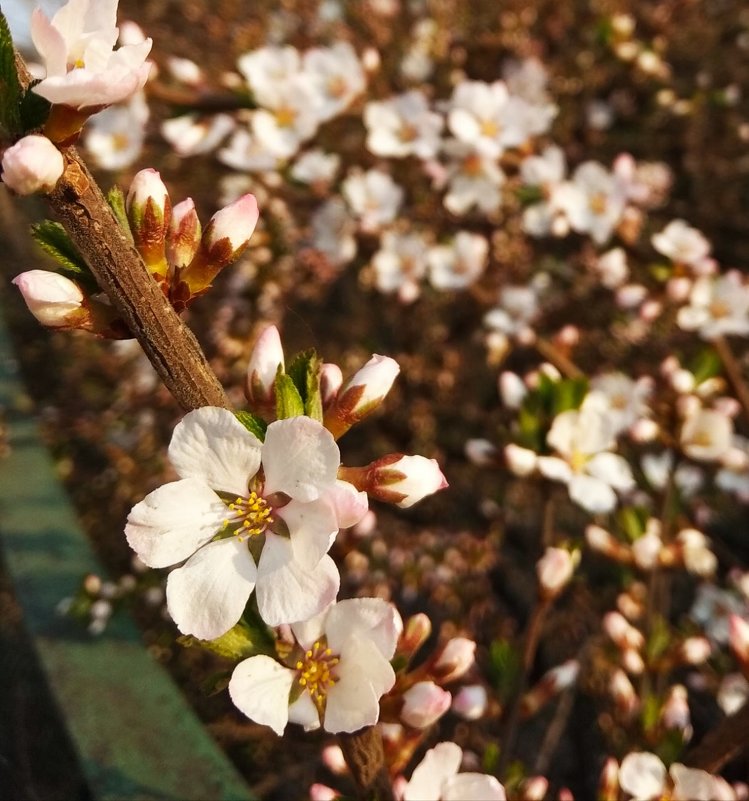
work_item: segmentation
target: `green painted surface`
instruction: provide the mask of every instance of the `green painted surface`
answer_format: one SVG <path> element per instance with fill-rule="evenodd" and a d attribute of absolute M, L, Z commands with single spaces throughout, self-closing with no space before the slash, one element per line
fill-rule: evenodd
<path fill-rule="evenodd" d="M 25 619 L 51 687 L 79 753 L 82 769 L 95 798 L 105 800 L 164 799 L 207 801 L 251 799 L 247 786 L 193 713 L 168 675 L 148 654 L 132 621 L 118 612 L 103 635 L 91 636 L 73 621 L 58 615 L 54 609 L 61 599 L 73 594 L 85 572 L 102 573 L 76 520 L 66 494 L 57 481 L 49 455 L 39 439 L 35 422 L 29 418 L 29 404 L 19 381 L 6 330 L 0 318 L 0 402 L 9 429 L 10 455 L 0 459 L 0 539 Z"/>

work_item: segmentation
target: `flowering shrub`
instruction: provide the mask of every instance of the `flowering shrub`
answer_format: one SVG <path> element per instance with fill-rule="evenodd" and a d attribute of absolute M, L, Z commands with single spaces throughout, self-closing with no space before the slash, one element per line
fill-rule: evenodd
<path fill-rule="evenodd" d="M 407 799 L 589 797 L 612 798 L 735 798 L 747 792 L 732 757 L 746 713 L 749 580 L 740 532 L 749 491 L 748 404 L 743 338 L 749 333 L 749 284 L 725 245 L 690 219 L 678 164 L 657 160 L 647 132 L 704 120 L 700 103 L 713 102 L 727 120 L 743 113 L 736 85 L 710 85 L 710 75 L 690 85 L 676 70 L 686 48 L 657 12 L 617 13 L 591 6 L 581 19 L 574 65 L 552 51 L 573 26 L 562 9 L 477 3 L 474 18 L 452 3 L 309 3 L 294 18 L 286 10 L 255 12 L 249 33 L 209 63 L 157 52 L 143 33 L 113 23 L 116 5 L 71 1 L 50 20 L 38 13 L 31 28 L 47 77 L 15 88 L 21 110 L 34 92 L 51 103 L 4 122 L 3 180 L 18 194 L 39 192 L 64 208 L 81 168 L 69 148 L 77 140 L 100 168 L 119 171 L 126 191 L 114 189 L 95 212 L 112 216 L 142 280 L 132 297 L 98 274 L 97 249 L 49 220 L 36 225 L 33 236 L 56 262 L 57 271 L 28 270 L 14 279 L 34 317 L 47 328 L 83 330 L 117 342 L 108 352 L 122 370 L 114 450 L 121 526 L 142 570 L 169 568 L 163 599 L 183 645 L 215 654 L 234 715 L 296 740 L 312 728 L 339 735 L 353 779 L 370 792 L 350 735 L 378 765 L 377 793 Z M 199 330 L 210 356 L 174 380 L 187 340 L 177 314 Z M 186 413 L 180 420 L 156 388 L 150 368 L 127 342 L 135 335 Z M 85 610 L 102 630 L 112 610 L 86 589 Z M 332 789 L 317 782 L 309 791 L 318 799 L 351 790 L 342 767 Z M 561 744 L 582 728 L 594 733 L 572 756 Z M 167 185 L 195 195 L 173 206 Z M 164 166 L 135 169 L 160 150 Z M 153 462 L 168 438 L 168 468 Z M 134 468 L 146 453 L 149 477 Z M 176 326 L 163 344 L 162 324 Z"/>

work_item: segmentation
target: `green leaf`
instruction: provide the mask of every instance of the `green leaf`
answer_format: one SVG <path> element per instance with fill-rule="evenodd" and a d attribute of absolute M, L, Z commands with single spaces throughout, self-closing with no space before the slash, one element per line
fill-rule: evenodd
<path fill-rule="evenodd" d="M 50 220 L 45 220 L 31 226 L 31 236 L 42 249 L 56 261 L 60 273 L 80 283 L 89 291 L 98 291 L 98 285 L 85 262 L 61 224 Z"/>
<path fill-rule="evenodd" d="M 0 126 L 6 136 L 12 137 L 22 132 L 19 104 L 21 89 L 15 62 L 15 52 L 11 34 L 6 18 L 0 10 Z"/>
<path fill-rule="evenodd" d="M 498 766 L 500 751 L 498 744 L 496 742 L 490 741 L 486 746 L 482 759 L 482 765 L 483 769 L 486 773 L 493 774 Z"/>
<path fill-rule="evenodd" d="M 107 194 L 107 200 L 118 222 L 127 235 L 130 242 L 134 241 L 127 215 L 125 203 L 125 197 L 119 186 L 113 186 Z"/>
<path fill-rule="evenodd" d="M 489 651 L 489 667 L 488 674 L 501 700 L 505 700 L 515 691 L 520 668 L 520 656 L 517 650 L 508 640 L 498 639 L 491 643 Z"/>
<path fill-rule="evenodd" d="M 669 646 L 671 641 L 671 636 L 668 625 L 662 616 L 655 614 L 652 625 L 650 636 L 646 645 L 646 652 L 648 661 L 653 661 L 659 658 L 666 650 Z"/>
<path fill-rule="evenodd" d="M 721 374 L 723 368 L 720 358 L 715 350 L 711 348 L 703 348 L 688 368 L 693 373 L 697 386 L 703 383 L 707 380 Z"/>
<path fill-rule="evenodd" d="M 25 133 L 29 133 L 41 129 L 44 125 L 49 115 L 51 104 L 46 99 L 31 90 L 41 81 L 36 80 L 31 83 L 21 99 L 19 108 L 21 129 Z"/>
<path fill-rule="evenodd" d="M 322 400 L 320 390 L 320 377 L 323 362 L 314 349 L 310 349 L 296 355 L 287 368 L 286 372 L 292 379 L 304 403 L 304 413 L 308 416 L 319 421 L 323 420 Z"/>
<path fill-rule="evenodd" d="M 251 629 L 241 620 L 231 629 L 216 639 L 210 640 L 203 640 L 190 635 L 183 635 L 178 638 L 178 642 L 185 647 L 200 646 L 230 660 L 237 661 L 265 652 L 265 648 L 259 647 Z"/>
<path fill-rule="evenodd" d="M 565 411 L 579 409 L 586 394 L 588 387 L 588 383 L 586 378 L 579 379 L 564 379 L 553 384 L 553 396 L 552 415 L 555 416 Z"/>
<path fill-rule="evenodd" d="M 275 382 L 276 408 L 276 415 L 279 420 L 302 415 L 306 413 L 303 399 L 292 378 L 287 374 L 279 373 L 276 378 Z"/>
<path fill-rule="evenodd" d="M 618 516 L 621 527 L 630 542 L 634 542 L 644 534 L 647 521 L 649 515 L 646 510 L 629 506 L 625 506 L 620 509 Z"/>
<path fill-rule="evenodd" d="M 267 425 L 265 421 L 248 411 L 234 411 L 235 416 L 244 427 L 253 434 L 262 442 L 264 442 Z"/>

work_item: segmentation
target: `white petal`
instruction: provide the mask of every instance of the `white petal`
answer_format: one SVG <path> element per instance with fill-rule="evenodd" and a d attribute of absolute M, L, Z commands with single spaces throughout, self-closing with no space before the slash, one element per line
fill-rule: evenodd
<path fill-rule="evenodd" d="M 131 510 L 125 529 L 125 535 L 130 546 L 145 564 L 154 568 L 170 566 L 186 559 L 216 534 L 226 517 L 226 507 L 218 496 L 199 479 L 185 479 L 163 485 L 149 494 Z"/>
<path fill-rule="evenodd" d="M 617 501 L 616 495 L 611 487 L 606 483 L 592 476 L 582 475 L 575 475 L 569 483 L 568 487 L 570 498 L 591 513 L 606 513 L 611 511 L 615 508 Z"/>
<path fill-rule="evenodd" d="M 256 594 L 259 611 L 262 618 L 268 625 L 275 626 L 305 620 L 317 614 L 335 600 L 340 583 L 340 577 L 335 564 L 329 556 L 324 556 L 313 570 L 307 570 L 294 559 L 290 540 L 273 534 L 266 534 L 266 541 L 259 561 Z"/>
<path fill-rule="evenodd" d="M 341 660 L 338 666 L 338 681 L 328 692 L 323 725 L 326 731 L 333 733 L 355 731 L 367 725 L 374 725 L 379 717 L 379 697 L 392 687 L 395 681 L 395 675 L 391 666 L 383 657 L 373 642 L 357 637 L 349 640 L 349 646 L 341 656 Z"/>
<path fill-rule="evenodd" d="M 334 605 L 327 607 L 320 613 L 306 620 L 298 622 L 291 625 L 292 630 L 298 642 L 302 647 L 307 648 L 311 647 L 313 643 L 321 638 L 325 631 L 325 625 L 329 611 Z"/>
<path fill-rule="evenodd" d="M 400 631 L 400 627 L 393 605 L 381 599 L 375 598 L 361 598 L 341 601 L 331 608 L 325 623 L 325 630 L 329 645 L 334 652 L 341 653 L 350 637 L 359 636 L 371 641 L 376 645 L 382 655 L 388 660 L 392 658 Z"/>
<path fill-rule="evenodd" d="M 302 692 L 298 699 L 288 709 L 289 721 L 303 726 L 306 731 L 314 730 L 320 728 L 320 719 L 318 711 L 308 692 Z"/>
<path fill-rule="evenodd" d="M 168 577 L 166 593 L 169 612 L 181 632 L 206 640 L 214 639 L 222 635 L 238 622 L 255 585 L 257 570 L 246 544 L 234 537 L 206 544 L 180 568 L 173 571 Z"/>
<path fill-rule="evenodd" d="M 290 534 L 294 557 L 304 568 L 312 570 L 329 550 L 339 529 L 335 509 L 323 499 L 307 503 L 293 500 L 275 512 L 286 522 Z"/>
<path fill-rule="evenodd" d="M 557 457 L 552 457 L 542 456 L 537 458 L 537 466 L 540 473 L 545 477 L 549 479 L 567 483 L 572 479 L 573 475 L 572 470 L 568 463 Z"/>
<path fill-rule="evenodd" d="M 448 779 L 443 786 L 441 801 L 506 801 L 506 795 L 503 787 L 494 776 L 476 773 L 460 773 Z"/>
<path fill-rule="evenodd" d="M 638 799 L 652 799 L 663 793 L 666 783 L 666 769 L 661 760 L 654 754 L 647 752 L 635 752 L 627 755 L 622 761 L 619 773 L 619 782 L 622 789 L 626 792 Z"/>
<path fill-rule="evenodd" d="M 632 490 L 635 484 L 628 462 L 622 456 L 607 452 L 602 452 L 591 458 L 586 464 L 585 468 L 586 472 L 608 484 L 615 489 L 626 492 Z"/>
<path fill-rule="evenodd" d="M 289 696 L 294 679 L 294 672 L 284 667 L 269 656 L 259 655 L 245 660 L 237 665 L 230 681 L 228 689 L 232 701 L 238 709 L 255 722 L 271 727 L 277 735 L 282 736 L 288 719 L 289 703 Z"/>
<path fill-rule="evenodd" d="M 453 742 L 443 742 L 428 751 L 422 761 L 414 770 L 412 776 L 405 789 L 404 796 L 404 801 L 437 801 L 441 799 L 443 786 L 447 780 L 455 775 L 459 769 L 462 758 L 462 749 Z"/>
<path fill-rule="evenodd" d="M 248 492 L 248 480 L 256 474 L 260 465 L 261 443 L 228 410 L 215 407 L 203 407 L 187 414 L 175 428 L 168 451 L 169 459 L 181 478 L 197 477 L 202 479 L 213 489 L 245 497 Z"/>
<path fill-rule="evenodd" d="M 318 422 L 308 417 L 300 416 L 273 422 L 268 427 L 262 453 L 262 461 L 265 474 L 265 494 L 283 492 L 299 501 L 312 501 L 319 497 L 323 489 L 335 483 L 340 461 L 340 452 L 331 433 Z"/>
<path fill-rule="evenodd" d="M 360 522 L 368 510 L 368 498 L 366 492 L 356 490 L 351 484 L 337 479 L 336 482 L 327 494 L 327 498 L 332 501 L 336 511 L 338 528 L 347 528 Z"/>

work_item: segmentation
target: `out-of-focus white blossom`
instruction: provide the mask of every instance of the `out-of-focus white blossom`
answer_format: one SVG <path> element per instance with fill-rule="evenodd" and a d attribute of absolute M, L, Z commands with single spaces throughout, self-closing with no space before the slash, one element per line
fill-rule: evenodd
<path fill-rule="evenodd" d="M 429 245 L 424 236 L 417 232 L 405 233 L 386 231 L 381 238 L 381 248 L 374 254 L 372 262 L 377 290 L 386 293 L 396 292 L 402 303 L 409 303 L 417 299 L 421 291 L 420 283 L 426 274 L 428 266 Z"/>
<path fill-rule="evenodd" d="M 689 305 L 682 307 L 679 311 L 677 319 L 678 325 L 685 330 L 698 331 L 703 339 L 710 340 L 720 336 L 731 335 L 746 336 L 749 332 L 749 288 L 738 271 L 731 271 L 717 278 L 706 276 L 696 279 L 689 296 Z"/>
<path fill-rule="evenodd" d="M 359 220 L 362 230 L 366 232 L 375 232 L 395 219 L 403 200 L 404 191 L 393 179 L 389 173 L 374 168 L 364 172 L 352 170 L 342 183 L 342 192 L 352 212 Z"/>
<path fill-rule="evenodd" d="M 430 110 L 427 99 L 422 91 L 412 90 L 384 101 L 372 101 L 366 104 L 364 111 L 364 122 L 368 130 L 367 147 L 372 153 L 379 156 L 404 157 L 412 155 L 422 159 L 429 159 L 434 157 L 439 149 L 442 129 L 444 122 L 441 115 Z"/>
<path fill-rule="evenodd" d="M 449 245 L 438 245 L 431 248 L 427 255 L 430 281 L 435 288 L 443 290 L 463 289 L 474 283 L 485 269 L 490 244 L 483 236 L 466 231 L 459 231 Z"/>

